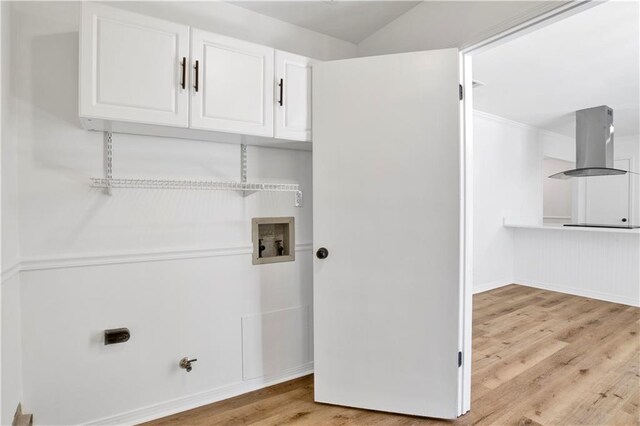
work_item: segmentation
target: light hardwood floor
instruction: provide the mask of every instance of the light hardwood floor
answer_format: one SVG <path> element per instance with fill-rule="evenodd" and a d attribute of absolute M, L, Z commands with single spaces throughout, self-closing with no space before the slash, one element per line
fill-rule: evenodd
<path fill-rule="evenodd" d="M 640 332 L 640 309 L 627 306 L 514 285 L 474 295 L 473 345 L 472 411 L 454 422 L 449 422 L 313 403 L 313 377 L 309 376 L 154 421 L 148 425 L 273 425 L 290 424 L 313 425 L 407 425 L 438 424 L 461 425 L 640 425 Z"/>

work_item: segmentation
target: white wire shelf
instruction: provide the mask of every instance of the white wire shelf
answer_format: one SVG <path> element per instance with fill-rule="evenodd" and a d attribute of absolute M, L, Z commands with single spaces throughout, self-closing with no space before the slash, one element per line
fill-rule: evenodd
<path fill-rule="evenodd" d="M 172 189 L 195 190 L 223 190 L 246 191 L 256 192 L 261 191 L 290 192 L 296 192 L 300 191 L 298 184 L 258 183 L 247 183 L 231 181 L 188 180 L 151 179 L 95 178 L 91 178 L 92 187 L 103 188 L 133 188 L 156 189 Z"/>
<path fill-rule="evenodd" d="M 247 150 L 245 145 L 241 145 L 240 158 L 240 181 L 229 181 L 174 179 L 115 178 L 113 178 L 113 155 L 112 132 L 105 132 L 104 145 L 104 156 L 105 178 L 91 178 L 91 186 L 106 189 L 107 194 L 112 195 L 112 189 L 119 188 L 164 189 L 187 190 L 222 190 L 241 191 L 245 196 L 251 193 L 264 191 L 275 192 L 295 192 L 295 207 L 302 207 L 302 192 L 298 184 L 276 183 L 253 183 L 247 182 Z"/>

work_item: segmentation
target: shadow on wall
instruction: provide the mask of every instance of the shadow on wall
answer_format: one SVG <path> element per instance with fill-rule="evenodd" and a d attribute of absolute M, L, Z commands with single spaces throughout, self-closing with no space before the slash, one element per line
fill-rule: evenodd
<path fill-rule="evenodd" d="M 55 34 L 34 37 L 31 52 L 32 73 L 31 78 L 32 84 L 31 103 L 45 112 L 61 119 L 75 127 L 79 127 L 80 123 L 78 111 L 79 51 L 79 33 L 74 31 L 69 33 Z"/>
<path fill-rule="evenodd" d="M 27 140 L 31 141 L 33 168 L 54 169 L 66 183 L 85 181 L 90 169 L 98 169 L 101 165 L 100 149 L 101 135 L 88 133 L 81 128 L 78 111 L 78 95 L 79 33 L 76 31 L 33 36 L 30 41 L 29 57 L 18 62 L 21 66 L 20 75 L 29 76 L 28 83 L 18 83 L 19 89 L 25 98 L 24 113 L 27 119 L 21 131 Z M 44 28 L 51 24 L 41 23 Z"/>

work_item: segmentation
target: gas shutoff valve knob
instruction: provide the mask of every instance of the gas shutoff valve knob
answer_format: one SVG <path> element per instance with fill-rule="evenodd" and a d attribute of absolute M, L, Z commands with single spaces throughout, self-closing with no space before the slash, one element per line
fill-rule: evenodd
<path fill-rule="evenodd" d="M 181 368 L 186 369 L 187 372 L 191 372 L 192 370 L 192 363 L 197 361 L 197 359 L 190 359 L 187 357 L 185 357 L 181 359 L 179 364 Z"/>

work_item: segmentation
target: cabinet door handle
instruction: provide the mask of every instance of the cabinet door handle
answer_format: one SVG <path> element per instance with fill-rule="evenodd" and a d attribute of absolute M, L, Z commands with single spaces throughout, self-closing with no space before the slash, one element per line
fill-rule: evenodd
<path fill-rule="evenodd" d="M 181 84 L 181 88 L 184 90 L 186 87 L 186 57 L 183 57 L 181 63 L 182 73 Z"/>
<path fill-rule="evenodd" d="M 199 61 L 197 60 L 196 59 L 194 69 L 195 67 L 195 81 L 194 86 L 195 92 L 198 92 L 199 90 Z"/>
<path fill-rule="evenodd" d="M 283 106 L 283 89 L 284 83 L 282 78 L 281 78 L 278 85 L 279 87 L 279 100 L 278 102 L 280 106 Z"/>

